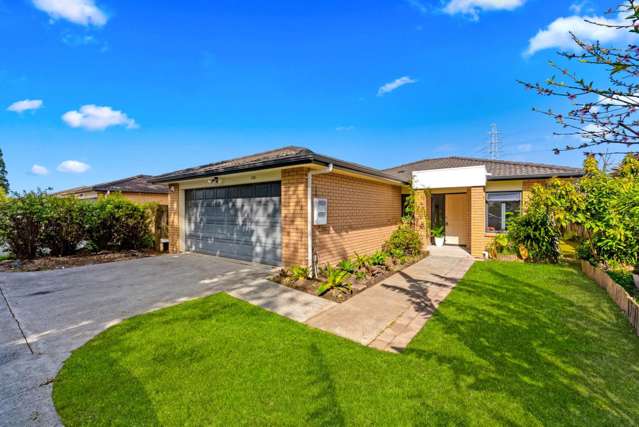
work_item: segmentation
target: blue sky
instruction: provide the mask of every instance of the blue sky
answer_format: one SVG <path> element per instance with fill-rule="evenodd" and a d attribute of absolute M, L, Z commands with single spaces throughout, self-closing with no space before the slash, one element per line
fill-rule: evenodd
<path fill-rule="evenodd" d="M 301 2 L 297 1 L 193 1 L 169 2 L 98 0 L 0 0 L 0 125 L 0 140 L 13 190 L 51 187 L 56 190 L 144 173 L 155 174 L 287 145 L 302 145 L 328 155 L 381 168 L 423 158 L 451 155 L 483 156 L 491 122 L 502 131 L 505 159 L 580 165 L 580 153 L 553 155 L 549 149 L 561 143 L 551 132 L 558 129 L 546 118 L 530 111 L 532 106 L 555 106 L 558 102 L 524 91 L 514 80 L 540 81 L 551 75 L 547 62 L 558 48 L 566 46 L 566 33 L 573 25 L 587 38 L 589 29 L 580 28 L 581 16 L 598 16 L 615 3 L 527 0 L 407 0 Z"/>

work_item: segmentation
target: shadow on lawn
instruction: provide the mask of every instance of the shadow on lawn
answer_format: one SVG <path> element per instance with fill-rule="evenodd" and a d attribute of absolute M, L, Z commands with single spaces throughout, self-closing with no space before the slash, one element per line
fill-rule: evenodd
<path fill-rule="evenodd" d="M 91 425 L 96 423 L 96 414 L 110 413 L 115 400 L 109 398 L 105 399 L 86 399 L 94 393 L 96 378 L 90 376 L 85 378 L 83 382 L 76 379 L 86 377 L 82 372 L 89 371 L 94 372 L 95 366 L 98 362 L 104 375 L 99 378 L 101 387 L 114 395 L 117 405 L 117 416 L 109 420 L 110 425 L 161 425 L 154 408 L 153 403 L 148 396 L 144 386 L 133 373 L 105 351 L 100 353 L 98 358 L 76 360 L 68 359 L 62 370 L 62 374 L 56 378 L 53 391 L 53 399 L 56 404 L 56 409 L 63 422 L 71 422 L 71 424 Z M 69 387 L 65 384 L 67 376 L 73 379 Z M 121 392 L 127 395 L 126 399 L 116 399 Z"/>
<path fill-rule="evenodd" d="M 507 269 L 495 264 L 493 268 L 471 275 L 482 280 L 463 279 L 453 295 L 431 321 L 461 343 L 461 350 L 455 354 L 439 352 L 429 341 L 429 333 L 420 333 L 404 354 L 447 366 L 455 375 L 456 386 L 461 400 L 467 390 L 503 394 L 515 399 L 528 414 L 543 424 L 551 424 L 568 419 L 567 413 L 583 421 L 596 417 L 601 422 L 616 424 L 633 424 L 639 417 L 639 407 L 620 393 L 626 384 L 637 382 L 637 367 L 628 366 L 629 352 L 639 352 L 639 344 L 616 323 L 612 305 L 598 299 L 605 297 L 594 284 L 584 283 L 583 276 L 576 272 L 557 271 L 556 277 L 549 277 L 555 286 L 579 288 L 573 291 L 579 304 L 562 296 L 561 289 L 554 290 L 549 284 L 541 285 L 504 273 Z M 416 307 L 422 307 L 424 303 L 416 300 Z M 534 265 L 529 273 L 534 274 Z"/>
<path fill-rule="evenodd" d="M 454 280 L 438 275 L 432 274 L 441 280 L 433 281 L 416 279 L 405 272 L 400 271 L 398 273 L 408 283 L 408 287 L 402 287 L 385 283 L 382 283 L 381 286 L 395 292 L 403 294 L 408 297 L 416 312 L 420 313 L 425 317 L 429 316 L 435 311 L 436 307 L 434 303 L 431 299 L 428 292 L 428 288 L 452 288 L 456 284 Z"/>
<path fill-rule="evenodd" d="M 322 425 L 341 426 L 345 425 L 345 420 L 340 407 L 334 382 L 329 368 L 326 363 L 324 355 L 317 345 L 313 343 L 309 348 L 309 367 L 308 372 L 312 379 L 308 384 L 308 388 L 313 394 L 309 400 L 309 411 L 306 422 L 316 425 Z"/>

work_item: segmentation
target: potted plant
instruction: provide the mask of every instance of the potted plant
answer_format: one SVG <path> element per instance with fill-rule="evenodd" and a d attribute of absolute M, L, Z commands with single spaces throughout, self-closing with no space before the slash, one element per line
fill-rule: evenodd
<path fill-rule="evenodd" d="M 432 235 L 433 236 L 435 241 L 435 245 L 438 247 L 442 247 L 444 244 L 445 229 L 443 225 L 439 224 L 435 224 L 437 225 L 433 226 L 431 231 Z"/>

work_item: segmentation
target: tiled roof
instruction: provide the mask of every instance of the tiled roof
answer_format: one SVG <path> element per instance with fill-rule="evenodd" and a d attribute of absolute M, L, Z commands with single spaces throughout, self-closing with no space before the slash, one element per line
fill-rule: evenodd
<path fill-rule="evenodd" d="M 109 182 L 102 183 L 94 185 L 74 188 L 56 193 L 60 195 L 94 191 L 101 192 L 105 192 L 109 191 L 114 192 L 148 193 L 155 194 L 168 194 L 168 186 L 164 184 L 150 182 L 152 176 L 148 175 L 137 175 L 135 176 Z"/>
<path fill-rule="evenodd" d="M 379 170 L 355 163 L 348 162 L 316 153 L 306 148 L 289 146 L 277 149 L 250 155 L 180 170 L 157 176 L 153 178 L 153 182 L 168 182 L 234 173 L 301 164 L 317 163 L 325 165 L 332 164 L 336 167 L 395 181 L 404 181 L 396 177 Z"/>
<path fill-rule="evenodd" d="M 521 162 L 453 156 L 449 157 L 427 159 L 405 164 L 383 170 L 388 173 L 406 181 L 410 180 L 413 171 L 451 168 L 484 165 L 490 175 L 486 178 L 490 180 L 532 178 L 543 178 L 557 176 L 581 176 L 583 173 L 582 169 L 569 167 L 537 163 Z"/>

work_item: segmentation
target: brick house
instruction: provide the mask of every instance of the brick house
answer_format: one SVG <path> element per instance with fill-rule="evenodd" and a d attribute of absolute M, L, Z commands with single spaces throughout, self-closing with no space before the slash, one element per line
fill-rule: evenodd
<path fill-rule="evenodd" d="M 168 205 L 168 185 L 164 184 L 150 182 L 152 176 L 148 175 L 137 175 L 131 177 L 99 184 L 74 188 L 57 192 L 52 194 L 62 197 L 72 196 L 84 200 L 96 200 L 100 197 L 110 193 L 118 192 L 128 199 L 134 202 L 139 203 L 155 202 L 161 205 Z"/>
<path fill-rule="evenodd" d="M 417 189 L 426 189 L 421 199 L 433 222 L 446 223 L 446 244 L 464 246 L 473 256 L 481 257 L 490 237 L 505 230 L 505 219 L 508 212 L 518 211 L 524 205 L 532 185 L 552 177 L 579 177 L 582 169 L 550 165 L 459 157 L 429 159 L 382 170 L 321 155 L 301 147 L 286 147 L 275 150 L 177 171 L 154 177 L 151 182 L 169 185 L 169 238 L 171 252 L 192 251 L 219 255 L 274 265 L 304 265 L 334 263 L 355 253 L 368 254 L 378 250 L 400 222 L 404 197 L 409 193 L 411 184 Z"/>

